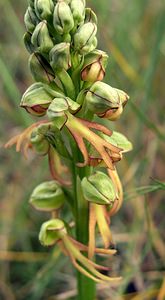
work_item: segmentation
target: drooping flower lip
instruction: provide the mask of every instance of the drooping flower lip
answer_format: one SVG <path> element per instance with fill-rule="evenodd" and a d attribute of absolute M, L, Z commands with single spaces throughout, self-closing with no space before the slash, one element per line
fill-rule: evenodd
<path fill-rule="evenodd" d="M 86 102 L 88 110 L 95 114 L 101 118 L 105 118 L 114 121 L 119 118 L 123 111 L 123 109 L 127 102 L 129 98 L 129 96 L 123 91 L 112 87 L 100 81 L 96 81 L 90 88 L 86 94 L 85 97 Z"/>
<path fill-rule="evenodd" d="M 102 125 L 92 122 L 87 121 L 79 118 L 75 118 L 72 114 L 67 113 L 68 119 L 65 125 L 74 138 L 82 154 L 84 159 L 84 163 L 78 163 L 77 166 L 82 167 L 83 167 L 90 164 L 90 157 L 85 144 L 84 139 L 90 143 L 97 153 L 99 153 L 100 159 L 102 159 L 109 169 L 114 169 L 113 162 L 113 157 L 117 158 L 118 160 L 121 156 L 122 148 L 113 145 L 102 138 L 97 134 L 95 132 L 91 131 L 91 128 L 96 130 L 99 131 L 103 131 L 105 134 L 112 135 L 112 132 Z"/>
<path fill-rule="evenodd" d="M 27 157 L 27 150 L 32 147 L 32 144 L 30 140 L 31 135 L 34 129 L 41 124 L 45 123 L 49 123 L 45 120 L 43 120 L 33 124 L 27 128 L 21 133 L 17 135 L 12 138 L 5 144 L 5 148 L 8 148 L 14 145 L 16 145 L 16 152 L 22 151 L 25 157 Z"/>
<path fill-rule="evenodd" d="M 26 159 L 28 156 L 28 150 L 31 149 L 36 150 L 34 151 L 40 155 L 48 155 L 49 165 L 51 174 L 53 179 L 59 182 L 61 185 L 66 186 L 70 186 L 71 184 L 69 169 L 63 164 L 59 154 L 58 153 L 53 147 L 50 140 L 48 142 L 48 140 L 42 131 L 35 132 L 45 124 L 48 130 L 51 128 L 52 123 L 51 123 L 46 120 L 42 120 L 38 122 L 33 124 L 29 127 L 27 128 L 21 133 L 17 135 L 12 138 L 6 143 L 4 147 L 7 148 L 12 147 L 10 146 L 16 145 L 16 150 L 17 152 L 22 151 L 23 154 Z M 39 140 L 37 137 L 38 134 Z"/>

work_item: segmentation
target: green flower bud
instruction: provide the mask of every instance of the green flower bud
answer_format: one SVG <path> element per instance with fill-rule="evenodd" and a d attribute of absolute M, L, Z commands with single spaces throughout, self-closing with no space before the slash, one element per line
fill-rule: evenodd
<path fill-rule="evenodd" d="M 84 21 L 85 15 L 85 4 L 86 4 L 84 0 L 72 0 L 70 5 L 72 13 L 74 20 L 77 23 L 75 24 L 79 24 Z"/>
<path fill-rule="evenodd" d="M 90 8 L 86 8 L 85 11 L 85 18 L 84 22 L 87 23 L 88 22 L 95 23 L 97 26 L 97 17 L 93 10 Z"/>
<path fill-rule="evenodd" d="M 44 182 L 38 185 L 33 191 L 31 195 L 29 203 L 30 202 L 37 210 L 46 211 L 51 211 L 59 209 L 64 203 L 65 199 L 64 193 L 58 183 L 54 181 L 47 181 L 49 182 Z"/>
<path fill-rule="evenodd" d="M 23 37 L 24 43 L 26 48 L 29 53 L 33 53 L 35 50 L 35 48 L 31 41 L 31 39 L 32 35 L 28 32 L 26 32 Z"/>
<path fill-rule="evenodd" d="M 39 239 L 42 245 L 46 246 L 50 246 L 54 244 L 63 237 L 63 235 L 67 234 L 67 231 L 65 225 L 63 221 L 59 219 L 52 219 L 48 221 L 43 223 L 41 227 L 39 235 Z"/>
<path fill-rule="evenodd" d="M 24 108 L 30 113 L 33 115 L 37 116 L 41 116 L 45 115 L 47 109 L 54 97 L 46 86 L 41 83 L 35 83 L 29 87 L 23 95 L 21 101 L 20 106 Z"/>
<path fill-rule="evenodd" d="M 100 50 L 94 50 L 94 51 L 87 54 L 84 59 L 84 64 L 81 73 L 81 78 L 83 81 L 87 81 L 92 82 L 99 81 L 103 80 L 103 79 L 105 75 L 105 70 L 107 63 L 108 55 L 104 52 Z"/>
<path fill-rule="evenodd" d="M 74 46 L 75 50 L 76 50 L 81 54 L 86 54 L 89 50 L 91 47 L 95 37 L 97 31 L 97 27 L 94 23 L 88 22 L 79 27 L 77 31 L 74 36 Z"/>
<path fill-rule="evenodd" d="M 122 149 L 121 152 L 124 153 L 131 151 L 133 147 L 131 142 L 122 134 L 118 132 L 114 131 L 113 132 L 111 136 L 104 135 L 106 134 L 101 133 L 101 137 L 102 137 L 110 143 Z"/>
<path fill-rule="evenodd" d="M 36 80 L 34 81 L 42 82 L 48 84 L 49 84 L 54 81 L 55 77 L 55 75 L 51 67 L 48 63 L 47 61 L 41 54 L 37 53 L 34 53 L 30 56 L 29 61 L 29 67 L 33 77 Z"/>
<path fill-rule="evenodd" d="M 82 181 L 82 188 L 85 199 L 89 201 L 90 202 L 102 205 L 113 205 L 114 202 L 117 196 L 112 181 L 109 176 L 99 171 L 97 171 L 92 175 L 87 178 L 85 176 Z"/>
<path fill-rule="evenodd" d="M 56 5 L 54 10 L 53 21 L 54 27 L 59 34 L 62 35 L 71 31 L 74 26 L 74 22 L 71 10 L 68 4 L 64 1 L 59 1 Z"/>
<path fill-rule="evenodd" d="M 44 155 L 48 153 L 50 145 L 49 144 L 49 143 L 43 134 L 39 133 L 38 127 L 37 129 L 36 127 L 32 132 L 30 140 L 32 144 L 35 149 L 36 152 L 40 155 Z"/>
<path fill-rule="evenodd" d="M 80 109 L 80 105 L 74 101 L 67 97 L 62 97 L 64 98 L 55 98 L 50 105 L 47 112 L 48 117 L 51 121 L 55 121 L 54 125 L 59 129 L 61 129 L 65 124 L 68 118 L 66 113 L 69 111 L 70 112 L 74 114 Z"/>
<path fill-rule="evenodd" d="M 117 117 L 119 117 L 123 110 L 122 100 L 123 101 L 128 99 L 128 95 L 122 91 L 116 89 L 102 82 L 98 81 L 96 81 L 89 90 L 86 95 L 86 101 L 88 109 L 92 112 L 96 114 L 100 117 L 106 118 L 112 120 L 113 120 Z"/>
<path fill-rule="evenodd" d="M 85 47 L 84 46 L 84 51 L 86 51 L 86 53 L 93 51 L 97 46 L 98 42 L 97 38 L 95 36 L 93 40 L 93 41 L 91 45 L 92 46 L 88 45 Z"/>
<path fill-rule="evenodd" d="M 33 32 L 35 28 L 38 23 L 39 22 L 34 10 L 29 6 L 27 9 L 24 17 L 24 21 L 27 31 L 32 33 Z"/>
<path fill-rule="evenodd" d="M 49 20 L 51 17 L 53 12 L 54 6 L 54 4 L 52 0 L 35 0 L 34 4 L 36 13 L 39 19 L 45 20 Z"/>
<path fill-rule="evenodd" d="M 52 49 L 54 45 L 52 40 L 49 34 L 48 28 L 47 26 L 47 22 L 45 21 L 41 21 L 36 27 L 32 35 L 32 39 L 31 40 L 33 44 L 39 52 L 47 53 Z"/>
<path fill-rule="evenodd" d="M 71 66 L 71 61 L 70 48 L 70 44 L 68 43 L 60 43 L 53 47 L 53 49 L 51 50 L 49 55 L 50 59 L 50 63 L 54 71 L 59 71 L 63 69 L 68 70 Z"/>

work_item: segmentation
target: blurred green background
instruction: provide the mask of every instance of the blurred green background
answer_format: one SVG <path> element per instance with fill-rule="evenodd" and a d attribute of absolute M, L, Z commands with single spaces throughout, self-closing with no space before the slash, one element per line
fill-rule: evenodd
<path fill-rule="evenodd" d="M 165 252 L 164 233 L 165 220 L 164 216 L 165 184 L 165 116 L 164 88 L 165 52 L 165 6 L 162 0 L 117 0 L 88 0 L 87 5 L 92 7 L 98 16 L 98 26 L 99 48 L 108 52 L 110 56 L 105 81 L 113 86 L 125 90 L 131 97 L 122 117 L 113 127 L 125 134 L 133 142 L 134 150 L 125 156 L 124 160 L 117 166 L 124 186 L 125 198 L 124 205 L 118 214 L 112 218 L 111 226 L 114 238 L 119 254 L 112 260 L 107 259 L 105 263 L 123 277 L 122 283 L 114 286 L 105 284 L 98 285 L 98 299 L 115 300 L 122 300 L 131 299 L 135 300 L 156 299 L 161 300 L 165 299 Z M 0 138 L 0 273 L 0 300 L 53 300 L 74 299 L 76 292 L 74 273 L 70 264 L 56 249 L 52 258 L 51 249 L 44 249 L 38 242 L 38 231 L 42 222 L 48 217 L 44 214 L 36 212 L 29 206 L 28 199 L 33 188 L 43 180 L 50 178 L 46 158 L 42 159 L 31 154 L 26 161 L 19 153 L 15 153 L 15 149 L 4 150 L 3 144 L 11 137 L 33 122 L 32 118 L 23 110 L 18 107 L 22 93 L 33 81 L 27 66 L 28 54 L 24 47 L 22 37 L 25 30 L 23 23 L 23 17 L 27 4 L 27 0 L 0 0 Z"/>

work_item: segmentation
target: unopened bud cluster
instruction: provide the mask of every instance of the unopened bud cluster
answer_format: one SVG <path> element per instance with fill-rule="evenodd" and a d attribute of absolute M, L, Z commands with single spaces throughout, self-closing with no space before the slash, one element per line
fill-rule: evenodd
<path fill-rule="evenodd" d="M 89 82 L 89 88 L 81 102 L 85 101 L 86 109 L 102 118 L 106 118 L 111 120 L 115 120 L 120 117 L 124 106 L 129 98 L 127 94 L 122 91 L 101 82 L 104 79 L 108 56 L 104 51 L 96 49 L 97 43 L 96 32 L 97 34 L 97 18 L 94 12 L 90 9 L 85 7 L 85 0 L 63 0 L 55 1 L 36 0 L 30 1 L 24 18 L 27 31 L 24 37 L 25 44 L 27 49 L 30 52 L 29 65 L 33 78 L 41 84 L 33 85 L 25 93 L 21 102 L 21 106 L 25 107 L 30 113 L 39 116 L 43 116 L 46 112 L 49 106 L 56 96 L 51 89 L 71 98 L 75 101 L 77 97 L 79 98 L 78 92 L 82 92 L 83 82 Z M 79 90 L 73 85 L 78 84 Z M 75 78 L 75 74 L 80 77 Z M 75 82 L 79 78 L 79 83 Z"/>

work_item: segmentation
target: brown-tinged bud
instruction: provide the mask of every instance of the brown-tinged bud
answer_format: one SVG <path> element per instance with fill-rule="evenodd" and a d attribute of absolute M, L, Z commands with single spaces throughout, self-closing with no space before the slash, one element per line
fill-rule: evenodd
<path fill-rule="evenodd" d="M 81 78 L 84 81 L 94 82 L 97 81 L 102 81 L 105 75 L 105 70 L 107 63 L 108 56 L 105 52 L 96 49 L 96 50 L 93 51 L 88 53 L 89 54 L 85 55 L 83 69 L 82 67 Z"/>
<path fill-rule="evenodd" d="M 109 85 L 99 81 L 96 81 L 89 90 L 86 95 L 86 101 L 88 109 L 95 114 L 97 114 L 99 117 L 106 118 L 110 120 L 116 120 L 121 114 L 123 110 L 123 103 L 129 99 L 128 95 L 124 92 L 114 88 L 110 86 Z"/>
<path fill-rule="evenodd" d="M 51 89 L 45 85 L 41 83 L 35 83 L 29 87 L 23 95 L 21 101 L 20 106 L 24 108 L 31 114 L 37 116 L 41 116 L 45 115 L 46 111 L 54 97 L 49 90 Z"/>

